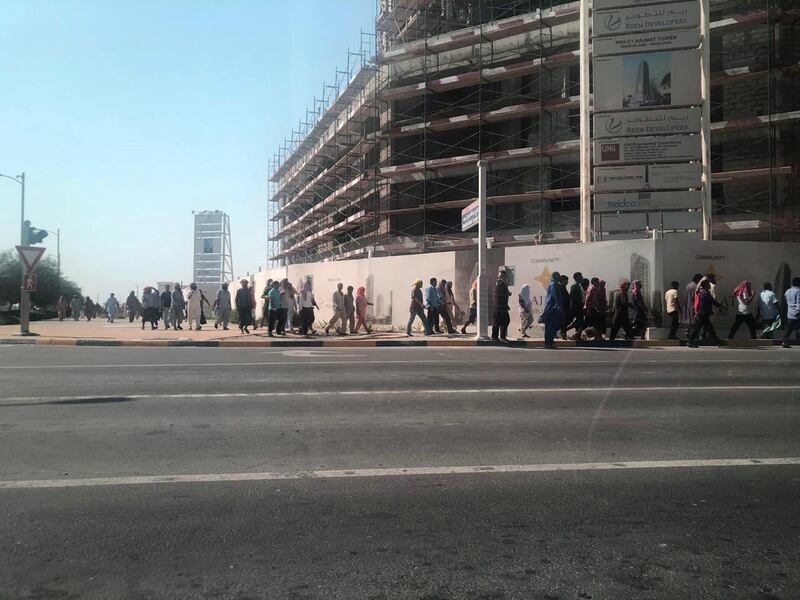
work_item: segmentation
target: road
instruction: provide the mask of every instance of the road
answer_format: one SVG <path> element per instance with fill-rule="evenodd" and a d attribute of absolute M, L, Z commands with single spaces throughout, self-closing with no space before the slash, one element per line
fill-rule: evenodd
<path fill-rule="evenodd" d="M 6 346 L 0 354 L 0 598 L 375 598 L 455 599 L 800 598 L 800 351 L 779 349 L 534 350 L 505 348 L 204 349 L 200 348 L 62 348 Z"/>

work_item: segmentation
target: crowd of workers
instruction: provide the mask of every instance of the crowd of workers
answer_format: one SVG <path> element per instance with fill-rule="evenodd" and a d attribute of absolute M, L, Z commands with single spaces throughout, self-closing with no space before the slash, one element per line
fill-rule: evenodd
<path fill-rule="evenodd" d="M 77 296 L 68 301 L 63 295 L 56 304 L 59 320 L 67 318 L 79 319 L 82 313 L 89 321 L 102 311 L 111 323 L 123 312 L 131 323 L 140 316 L 143 330 L 148 323 L 156 330 L 161 320 L 165 329 L 199 329 L 207 323 L 206 311 L 213 315 L 215 328 L 229 329 L 232 311 L 235 307 L 240 332 L 250 334 L 250 328 L 266 327 L 268 336 L 285 336 L 287 332 L 304 336 L 315 336 L 315 310 L 319 309 L 309 279 L 300 285 L 300 291 L 286 279 L 268 281 L 261 294 L 261 315 L 256 315 L 257 299 L 248 279 L 242 279 L 233 300 L 227 283 L 222 284 L 212 303 L 194 282 L 185 294 L 181 284 L 165 285 L 163 291 L 146 286 L 140 300 L 132 290 L 122 305 L 112 293 L 103 305 Z M 579 272 L 574 273 L 571 286 L 568 277 L 555 271 L 548 282 L 538 322 L 544 326 L 545 347 L 554 347 L 556 338 L 604 340 L 607 332 L 611 341 L 621 333 L 629 340 L 645 336 L 650 317 L 642 282 L 623 280 L 609 298 L 604 281 L 596 277 L 589 279 Z M 765 283 L 757 295 L 749 281 L 741 281 L 732 292 L 736 313 L 728 338 L 733 339 L 742 324 L 746 325 L 752 339 L 756 339 L 760 328 L 762 337 L 770 339 L 783 328 L 783 345 L 789 346 L 792 333 L 800 340 L 800 278 L 795 278 L 781 300 L 774 292 L 770 283 Z M 711 318 L 716 313 L 727 309 L 718 299 L 715 275 L 696 274 L 680 294 L 680 283 L 674 280 L 664 296 L 670 339 L 678 339 L 678 331 L 683 324 L 687 344 L 695 348 L 702 339 L 720 343 Z M 425 336 L 437 333 L 467 334 L 467 328 L 476 322 L 478 298 L 477 280 L 470 287 L 468 311 L 462 310 L 456 301 L 452 282 L 431 277 L 425 290 L 420 278 L 412 286 L 406 335 L 410 337 L 418 319 Z M 356 288 L 339 283 L 332 295 L 332 313 L 323 330 L 326 337 L 332 331 L 341 336 L 373 331 L 366 319 L 369 302 L 365 287 Z M 507 271 L 500 269 L 493 291 L 492 340 L 507 341 L 510 321 L 510 292 Z M 519 290 L 520 338 L 527 338 L 534 321 L 534 306 L 529 285 L 524 283 Z"/>

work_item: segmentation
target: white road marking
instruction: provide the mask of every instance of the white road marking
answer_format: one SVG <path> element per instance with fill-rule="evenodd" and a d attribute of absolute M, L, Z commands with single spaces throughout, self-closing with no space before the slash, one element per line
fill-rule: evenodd
<path fill-rule="evenodd" d="M 274 361 L 198 363 L 166 363 L 144 364 L 129 363 L 119 364 L 2 365 L 0 370 L 36 370 L 61 369 L 96 369 L 185 368 L 262 366 L 340 365 L 377 366 L 395 364 L 418 364 L 431 365 L 431 358 L 423 360 L 361 360 L 357 361 L 347 360 L 324 360 L 294 361 L 290 360 Z M 684 364 L 689 365 L 704 364 L 727 364 L 742 365 L 763 364 L 777 365 L 784 364 L 788 365 L 798 363 L 786 357 L 782 359 L 762 360 L 741 359 L 735 360 L 725 359 L 713 360 L 646 360 L 628 361 L 627 366 L 644 365 Z M 598 364 L 619 365 L 621 360 L 576 360 L 572 361 L 554 360 L 521 360 L 517 361 L 503 360 L 479 360 L 480 365 L 546 365 L 550 366 L 563 365 L 593 365 Z M 436 359 L 438 363 L 465 365 L 474 364 L 463 360 L 444 360 Z"/>
<path fill-rule="evenodd" d="M 323 350 L 306 350 L 300 349 L 298 350 L 290 350 L 282 352 L 283 355 L 288 357 L 305 358 L 324 356 L 330 356 L 330 353 Z M 335 356 L 349 358 L 366 357 L 366 354 L 338 354 Z"/>
<path fill-rule="evenodd" d="M 777 466 L 800 465 L 800 457 L 779 458 L 715 459 L 700 459 L 574 463 L 466 466 L 353 469 L 288 472 L 268 472 L 138 476 L 71 479 L 27 480 L 0 481 L 0 489 L 58 488 L 156 484 L 295 480 L 302 479 L 324 479 L 445 475 L 462 475 L 510 473 L 529 473 L 575 471 L 594 471 L 644 469 L 709 468 L 723 468 L 753 466 Z"/>
<path fill-rule="evenodd" d="M 460 389 L 447 388 L 432 390 L 432 395 L 516 394 L 537 394 L 592 393 L 607 395 L 612 393 L 631 392 L 677 392 L 682 393 L 698 391 L 749 392 L 758 391 L 789 391 L 800 392 L 800 385 L 772 385 L 768 386 L 750 385 L 720 385 L 716 386 L 651 386 L 589 387 L 531 388 L 482 388 Z M 118 394 L 123 398 L 133 400 L 172 399 L 265 398 L 278 397 L 307 397 L 397 395 L 412 396 L 426 390 L 414 389 L 395 389 L 391 390 L 337 390 L 303 391 L 235 392 L 164 394 L 166 393 L 140 394 Z M 0 400 L 0 406 L 7 404 L 24 402 L 35 403 L 46 403 L 61 402 L 103 400 L 115 394 L 102 395 L 46 396 L 13 397 Z"/>

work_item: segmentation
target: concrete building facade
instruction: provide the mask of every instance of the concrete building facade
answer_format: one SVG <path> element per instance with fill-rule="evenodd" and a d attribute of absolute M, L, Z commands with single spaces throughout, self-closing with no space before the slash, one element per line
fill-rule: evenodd
<path fill-rule="evenodd" d="M 488 227 L 494 248 L 578 242 L 581 219 L 581 174 L 580 3 L 545 0 L 379 0 L 375 34 L 363 34 L 361 51 L 348 53 L 348 67 L 337 72 L 335 85 L 328 85 L 272 161 L 269 230 L 271 266 L 475 248 L 475 233 L 461 231 L 461 210 L 477 197 L 477 159 L 490 162 Z M 710 0 L 710 189 L 710 240 L 800 242 L 800 176 L 800 11 L 792 0 Z M 590 207 L 591 241 L 650 238 L 657 226 L 664 237 L 701 238 L 702 230 L 669 210 L 659 215 L 658 226 L 650 220 L 600 219 Z"/>

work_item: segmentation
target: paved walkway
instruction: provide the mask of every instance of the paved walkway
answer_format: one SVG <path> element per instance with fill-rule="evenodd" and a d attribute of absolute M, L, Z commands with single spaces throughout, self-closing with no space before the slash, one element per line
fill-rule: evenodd
<path fill-rule="evenodd" d="M 425 336 L 417 332 L 411 339 L 401 332 L 375 331 L 371 334 L 359 334 L 340 337 L 335 335 L 306 337 L 290 334 L 284 337 L 268 337 L 265 329 L 259 328 L 248 335 L 239 333 L 238 327 L 232 326 L 227 332 L 207 324 L 201 331 L 184 329 L 180 331 L 160 329 L 154 331 L 148 326 L 143 330 L 139 321 L 133 323 L 123 320 L 112 323 L 103 320 L 85 321 L 67 321 L 48 320 L 31 323 L 31 331 L 39 335 L 34 337 L 21 337 L 14 335 L 19 332 L 19 325 L 0 326 L 0 344 L 11 344 L 106 346 L 194 346 L 217 347 L 282 346 L 312 346 L 341 347 L 364 346 L 468 346 L 499 343 L 483 340 L 477 341 L 473 333 L 468 335 L 439 335 Z M 614 342 L 566 341 L 557 341 L 559 347 L 664 347 L 681 345 L 679 341 L 661 340 L 637 340 L 632 342 L 618 340 Z M 727 345 L 734 347 L 772 346 L 780 343 L 772 340 L 749 340 L 741 339 Z M 543 339 L 529 338 L 525 340 L 510 340 L 508 344 L 529 347 L 543 347 Z"/>

